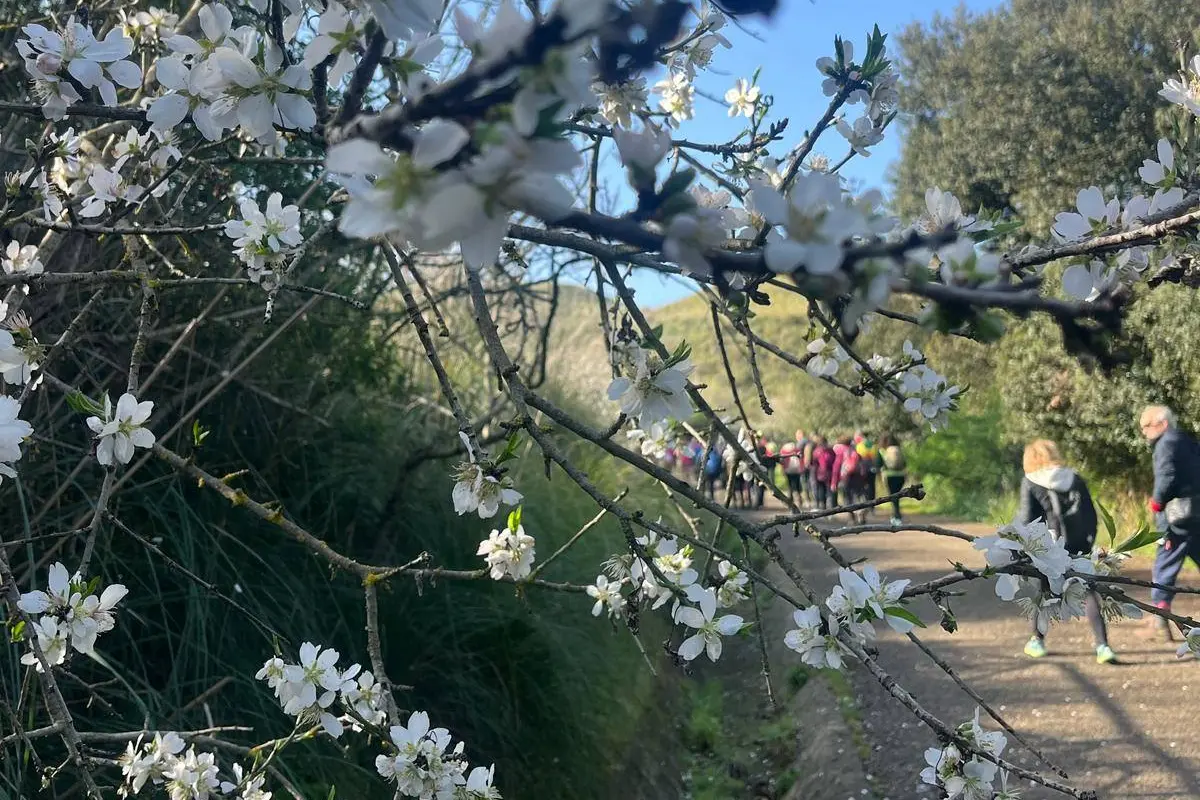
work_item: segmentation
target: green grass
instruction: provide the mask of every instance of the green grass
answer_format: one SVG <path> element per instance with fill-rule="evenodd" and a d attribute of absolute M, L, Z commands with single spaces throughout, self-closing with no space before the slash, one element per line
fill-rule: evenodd
<path fill-rule="evenodd" d="M 798 779 L 792 765 L 794 759 L 798 729 L 801 722 L 785 713 L 761 718 L 740 695 L 745 689 L 738 677 L 729 675 L 725 680 L 715 679 L 685 686 L 686 714 L 682 728 L 682 738 L 689 755 L 685 772 L 686 796 L 695 800 L 732 800 L 736 798 L 781 797 Z"/>

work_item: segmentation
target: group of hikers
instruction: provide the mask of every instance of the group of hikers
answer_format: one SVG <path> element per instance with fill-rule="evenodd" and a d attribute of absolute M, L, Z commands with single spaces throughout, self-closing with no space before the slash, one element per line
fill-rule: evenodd
<path fill-rule="evenodd" d="M 877 441 L 863 431 L 829 440 L 824 435 L 797 430 L 792 437 L 785 438 L 756 433 L 744 434 L 742 439 L 771 482 L 787 493 L 790 501 L 808 509 L 831 509 L 848 505 L 864 505 L 853 513 L 856 518 L 865 518 L 878 495 L 880 478 L 889 495 L 896 495 L 906 483 L 907 469 L 903 451 L 894 436 L 884 435 Z M 668 449 L 664 457 L 669 466 L 676 467 L 685 474 L 698 475 L 708 496 L 716 499 L 718 485 L 731 492 L 731 503 L 742 508 L 755 508 L 763 505 L 767 487 L 755 483 L 749 469 L 730 470 L 736 452 L 732 446 L 706 448 L 694 437 Z M 897 497 L 892 502 L 892 524 L 902 522 L 900 503 Z"/>
<path fill-rule="evenodd" d="M 907 481 L 907 467 L 903 450 L 894 437 L 885 434 L 876 441 L 863 431 L 828 442 L 827 437 L 798 430 L 784 442 L 763 434 L 742 432 L 743 447 L 790 500 L 809 510 L 828 510 L 851 505 L 851 517 L 860 523 L 874 506 L 881 478 L 891 503 L 893 528 L 902 523 L 899 493 Z M 1156 608 L 1169 613 L 1178 576 L 1188 558 L 1200 568 L 1200 442 L 1177 426 L 1175 415 L 1165 406 L 1148 406 L 1140 416 L 1140 431 L 1153 448 L 1154 489 L 1148 505 L 1162 536 L 1153 563 L 1151 600 Z M 1099 524 L 1087 481 L 1067 465 L 1055 443 L 1041 438 L 1025 446 L 1019 507 L 1013 521 L 1024 525 L 1042 519 L 1073 557 L 1092 554 Z M 668 448 L 664 458 L 668 466 L 700 481 L 709 497 L 715 498 L 718 484 L 727 490 L 731 502 L 743 508 L 762 507 L 766 488 L 754 480 L 753 472 L 738 464 L 733 446 L 705 448 L 694 436 Z M 1097 663 L 1112 664 L 1118 659 L 1109 642 L 1099 594 L 1089 590 L 1083 604 L 1093 635 Z M 1032 634 L 1023 651 L 1031 658 L 1041 658 L 1047 654 L 1045 635 L 1034 614 Z M 1150 614 L 1145 631 L 1146 637 L 1171 641 L 1174 637 L 1168 619 Z"/>

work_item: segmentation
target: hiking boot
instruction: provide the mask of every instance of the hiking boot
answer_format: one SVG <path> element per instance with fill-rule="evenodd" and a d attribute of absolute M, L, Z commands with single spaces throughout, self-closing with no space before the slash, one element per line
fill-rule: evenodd
<path fill-rule="evenodd" d="M 1036 637 L 1032 637 L 1024 648 L 1024 654 L 1031 658 L 1041 658 L 1047 655 L 1047 650 L 1043 641 Z"/>
<path fill-rule="evenodd" d="M 1144 638 L 1156 641 L 1167 642 L 1173 642 L 1174 638 L 1169 621 L 1167 619 L 1154 615 L 1150 615 L 1144 625 L 1141 635 Z"/>
<path fill-rule="evenodd" d="M 1096 647 L 1096 660 L 1098 664 L 1109 664 L 1116 663 L 1117 657 L 1115 653 L 1108 644 L 1103 644 Z"/>

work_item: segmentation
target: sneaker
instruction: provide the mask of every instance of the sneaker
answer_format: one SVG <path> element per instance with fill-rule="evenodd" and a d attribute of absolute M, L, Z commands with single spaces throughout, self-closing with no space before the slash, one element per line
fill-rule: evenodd
<path fill-rule="evenodd" d="M 1036 637 L 1032 637 L 1024 648 L 1024 654 L 1031 658 L 1042 658 L 1047 654 L 1047 650 L 1043 641 Z"/>
<path fill-rule="evenodd" d="M 892 527 L 898 527 L 904 523 L 900 517 L 891 517 L 890 523 Z"/>
<path fill-rule="evenodd" d="M 1116 654 L 1108 644 L 1100 645 L 1096 648 L 1096 661 L 1100 664 L 1106 664 L 1115 663 L 1117 659 Z"/>

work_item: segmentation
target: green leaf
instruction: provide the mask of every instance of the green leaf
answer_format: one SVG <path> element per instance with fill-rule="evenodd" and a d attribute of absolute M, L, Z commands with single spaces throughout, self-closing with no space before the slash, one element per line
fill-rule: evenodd
<path fill-rule="evenodd" d="M 24 620 L 18 620 L 11 626 L 10 641 L 15 643 L 23 640 L 25 635 L 23 635 L 26 624 Z"/>
<path fill-rule="evenodd" d="M 1114 552 L 1119 553 L 1124 553 L 1131 552 L 1145 546 L 1155 542 L 1164 536 L 1164 533 L 1150 529 L 1147 525 L 1143 525 L 1136 533 L 1114 548 Z"/>
<path fill-rule="evenodd" d="M 1110 548 L 1115 542 L 1116 529 L 1114 521 L 1109 511 L 1097 500 L 1095 504 L 1098 513 L 1108 535 Z"/>
<path fill-rule="evenodd" d="M 495 460 L 495 464 L 499 465 L 516 458 L 516 451 L 520 443 L 520 436 L 519 432 L 514 432 L 507 441 L 505 448 L 502 452 Z"/>
<path fill-rule="evenodd" d="M 522 506 L 518 506 L 508 515 L 508 527 L 511 532 L 516 532 L 521 523 L 522 513 Z"/>
<path fill-rule="evenodd" d="M 925 623 L 916 615 L 904 607 L 898 606 L 892 606 L 884 609 L 885 614 L 906 620 L 916 626 L 922 628 L 926 627 Z"/>
<path fill-rule="evenodd" d="M 192 431 L 193 445 L 198 448 L 201 447 L 209 435 L 211 431 L 203 427 L 198 420 L 193 420 Z"/>
<path fill-rule="evenodd" d="M 78 413 L 98 416 L 103 414 L 103 407 L 80 392 L 76 390 L 69 393 L 66 398 L 68 404 L 70 408 Z"/>

